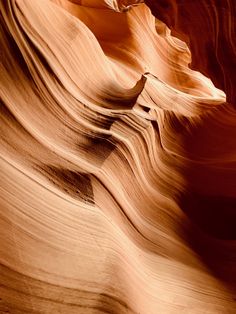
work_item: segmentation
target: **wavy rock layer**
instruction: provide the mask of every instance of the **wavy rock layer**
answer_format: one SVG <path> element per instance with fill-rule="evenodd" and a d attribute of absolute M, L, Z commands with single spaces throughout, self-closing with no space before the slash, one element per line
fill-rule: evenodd
<path fill-rule="evenodd" d="M 228 102 L 235 104 L 236 93 L 234 87 L 236 83 L 236 76 L 235 72 L 236 64 L 236 50 L 235 46 L 236 42 L 236 5 L 234 0 L 201 0 L 197 1 L 191 0 L 146 0 L 147 5 L 151 8 L 153 14 L 159 19 L 168 25 L 174 35 L 186 41 L 190 47 L 192 56 L 191 68 L 200 71 L 210 78 L 216 86 L 226 92 Z"/>
<path fill-rule="evenodd" d="M 177 313 L 235 313 L 236 261 L 236 113 L 234 107 L 234 79 L 232 73 L 235 54 L 233 36 L 235 19 L 233 2 L 201 1 L 146 1 L 147 5 L 138 1 L 85 0 L 77 1 L 55 0 L 8 0 L 0 2 L 1 14 L 1 199 L 0 228 L 1 272 L 0 313 L 138 313 L 142 314 Z M 181 31 L 171 24 L 180 14 L 186 31 Z M 193 27 L 202 26 L 203 19 L 207 25 L 204 32 Z M 204 46 L 205 38 L 212 38 L 209 45 Z"/>

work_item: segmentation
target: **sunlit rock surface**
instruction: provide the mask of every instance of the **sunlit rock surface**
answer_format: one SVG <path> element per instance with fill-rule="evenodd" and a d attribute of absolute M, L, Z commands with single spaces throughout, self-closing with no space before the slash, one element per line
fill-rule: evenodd
<path fill-rule="evenodd" d="M 1 14 L 1 68 L 0 73 L 1 111 L 1 138 L 0 285 L 0 313 L 82 313 L 125 313 L 148 314 L 185 313 L 235 313 L 236 285 L 236 121 L 235 100 L 235 6 L 234 0 L 164 1 L 66 0 L 4 0 L 0 2 Z"/>

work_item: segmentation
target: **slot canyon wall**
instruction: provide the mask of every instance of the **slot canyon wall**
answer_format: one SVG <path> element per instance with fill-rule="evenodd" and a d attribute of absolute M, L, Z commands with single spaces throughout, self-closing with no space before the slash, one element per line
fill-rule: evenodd
<path fill-rule="evenodd" d="M 170 313 L 211 314 L 236 313 L 236 48 L 236 4 L 234 0 L 73 0 L 1 0 L 0 117 L 1 164 L 0 207 L 0 313 L 82 314 L 105 313 L 166 314 Z"/>

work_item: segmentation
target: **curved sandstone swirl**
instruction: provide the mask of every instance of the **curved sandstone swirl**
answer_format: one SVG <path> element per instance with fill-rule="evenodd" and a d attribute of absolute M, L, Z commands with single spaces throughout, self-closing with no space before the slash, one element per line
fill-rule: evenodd
<path fill-rule="evenodd" d="M 172 36 L 173 32 L 162 22 L 168 23 L 147 0 L 154 14 L 161 20 L 155 19 L 147 5 L 138 1 L 85 0 L 77 1 L 55 0 L 5 0 L 0 2 L 1 12 L 1 181 L 0 246 L 1 253 L 0 290 L 0 313 L 137 313 L 143 314 L 176 313 L 235 313 L 236 239 L 236 116 L 231 90 L 215 82 L 217 89 L 208 77 L 189 68 L 191 57 L 189 49 L 183 41 Z M 226 71 L 224 76 L 230 86 L 230 74 Z M 218 32 L 221 25 L 211 24 Z M 233 19 L 225 28 L 233 25 Z"/>

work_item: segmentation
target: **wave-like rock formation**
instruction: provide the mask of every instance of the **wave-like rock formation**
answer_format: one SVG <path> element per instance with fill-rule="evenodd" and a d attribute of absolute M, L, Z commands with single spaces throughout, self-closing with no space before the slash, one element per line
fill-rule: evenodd
<path fill-rule="evenodd" d="M 236 174 L 235 49 L 235 0 L 158 0 L 154 1 L 116 0 L 2 0 L 0 4 L 1 12 L 1 72 L 0 76 L 1 108 L 1 137 L 0 286 L 0 313 L 57 313 L 70 314 L 111 313 L 115 314 L 130 313 L 142 314 L 193 313 L 223 314 L 236 312 Z"/>

